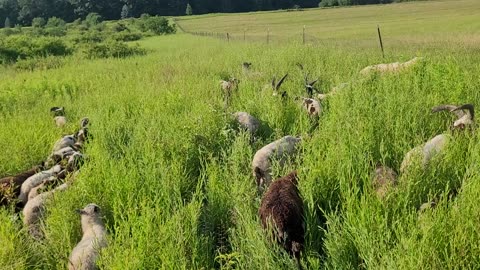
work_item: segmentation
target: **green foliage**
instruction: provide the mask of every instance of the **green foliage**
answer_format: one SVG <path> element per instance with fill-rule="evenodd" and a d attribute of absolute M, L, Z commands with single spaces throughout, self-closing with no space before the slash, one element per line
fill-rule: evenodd
<path fill-rule="evenodd" d="M 89 13 L 86 17 L 84 21 L 84 22 L 89 28 L 92 27 L 96 26 L 101 23 L 103 19 L 102 18 L 98 13 Z"/>
<path fill-rule="evenodd" d="M 46 23 L 47 23 L 45 19 L 41 17 L 37 17 L 32 20 L 32 27 L 35 29 L 41 29 L 45 27 Z"/>
<path fill-rule="evenodd" d="M 48 19 L 48 21 L 45 26 L 45 30 L 44 31 L 46 35 L 53 36 L 65 36 L 67 32 L 67 29 L 65 21 L 59 18 L 55 17 L 52 17 Z"/>
<path fill-rule="evenodd" d="M 188 16 L 192 15 L 193 13 L 192 7 L 191 7 L 190 3 L 187 3 L 185 14 Z"/>
<path fill-rule="evenodd" d="M 175 25 L 170 25 L 168 20 L 166 18 L 158 16 L 143 16 L 138 22 L 140 30 L 145 32 L 150 31 L 158 35 L 167 34 L 172 34 L 176 32 L 176 28 Z"/>
<path fill-rule="evenodd" d="M 14 36 L 11 36 L 5 39 L 0 40 L 0 63 L 3 64 L 12 63 L 20 59 L 24 59 L 36 57 L 57 56 L 64 56 L 72 53 L 72 49 L 66 45 L 66 44 L 63 40 L 56 38 L 41 37 L 32 39 L 32 37 L 24 35 L 18 35 Z"/>
<path fill-rule="evenodd" d="M 116 32 L 120 32 L 124 31 L 129 30 L 127 26 L 123 23 L 122 22 L 118 22 L 114 24 L 113 29 Z"/>
<path fill-rule="evenodd" d="M 30 71 L 39 70 L 43 70 L 54 69 L 62 67 L 66 61 L 61 57 L 49 56 L 47 57 L 31 58 L 18 60 L 15 64 L 15 69 L 20 70 L 26 70 Z"/>
<path fill-rule="evenodd" d="M 138 44 L 131 46 L 123 42 L 117 41 L 108 41 L 104 43 L 100 43 L 90 44 L 85 48 L 84 53 L 86 57 L 90 59 L 95 58 L 109 58 L 111 57 L 116 58 L 123 58 L 135 55 L 142 55 L 146 54 L 146 50 L 141 48 Z"/>
<path fill-rule="evenodd" d="M 132 41 L 136 41 L 142 39 L 143 35 L 141 33 L 131 32 L 122 32 L 114 35 L 114 39 L 118 41 L 126 41 L 124 42 Z"/>

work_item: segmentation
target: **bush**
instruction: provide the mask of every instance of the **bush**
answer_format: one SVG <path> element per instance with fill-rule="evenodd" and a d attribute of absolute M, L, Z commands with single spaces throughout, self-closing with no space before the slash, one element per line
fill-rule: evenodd
<path fill-rule="evenodd" d="M 16 35 L 0 40 L 0 63 L 3 64 L 13 63 L 18 60 L 38 57 L 57 56 L 62 56 L 72 54 L 72 49 L 67 46 L 63 40 L 56 38 L 47 37 L 33 38 L 29 36 L 21 35 Z"/>
<path fill-rule="evenodd" d="M 91 44 L 87 46 L 84 52 L 86 57 L 90 59 L 97 58 L 111 58 L 109 57 L 118 58 L 124 58 L 129 56 L 138 55 L 143 55 L 147 52 L 137 44 L 134 46 L 129 46 L 126 43 L 117 41 L 108 41 L 108 42 L 96 44 Z"/>
<path fill-rule="evenodd" d="M 142 34 L 138 33 L 122 32 L 121 33 L 117 33 L 114 37 L 115 40 L 118 41 L 124 41 L 126 42 L 131 41 L 135 41 L 139 40 L 143 38 Z"/>
<path fill-rule="evenodd" d="M 65 36 L 67 31 L 66 24 L 64 20 L 56 17 L 51 17 L 46 24 L 44 33 L 47 35 L 54 36 Z"/>
<path fill-rule="evenodd" d="M 92 27 L 97 25 L 102 22 L 102 17 L 97 13 L 89 13 L 86 17 L 84 22 L 85 22 L 88 27 Z"/>
<path fill-rule="evenodd" d="M 101 42 L 105 40 L 105 35 L 102 34 L 102 33 L 94 31 L 90 31 L 82 33 L 78 36 L 77 36 L 72 40 L 76 43 L 97 43 Z"/>
<path fill-rule="evenodd" d="M 119 23 L 114 24 L 113 29 L 115 32 L 121 32 L 127 30 L 129 30 L 127 26 L 123 23 L 121 22 L 117 22 Z"/>
<path fill-rule="evenodd" d="M 48 57 L 44 58 L 39 58 L 23 59 L 18 61 L 15 65 L 15 69 L 20 70 L 26 70 L 30 71 L 37 70 L 45 70 L 59 68 L 63 66 L 64 64 L 63 58 L 59 57 Z"/>
<path fill-rule="evenodd" d="M 43 28 L 46 24 L 46 20 L 44 18 L 40 17 L 37 17 L 32 20 L 32 27 L 37 28 Z"/>
<path fill-rule="evenodd" d="M 157 16 L 152 17 L 148 16 L 141 19 L 140 18 L 139 27 L 143 32 L 150 31 L 158 35 L 165 34 L 172 34 L 176 32 L 176 30 L 175 25 L 170 25 L 167 19 L 163 17 Z"/>

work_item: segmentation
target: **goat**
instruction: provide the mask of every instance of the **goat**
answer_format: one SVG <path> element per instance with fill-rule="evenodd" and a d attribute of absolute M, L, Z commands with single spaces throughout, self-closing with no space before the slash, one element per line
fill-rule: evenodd
<path fill-rule="evenodd" d="M 238 86 L 240 82 L 238 79 L 232 77 L 228 80 L 221 80 L 220 83 L 222 89 L 224 94 L 225 104 L 225 109 L 230 104 L 231 96 L 232 95 L 234 90 L 238 90 Z"/>
<path fill-rule="evenodd" d="M 38 195 L 33 198 L 28 200 L 23 210 L 23 214 L 24 218 L 23 221 L 24 225 L 28 227 L 29 233 L 36 239 L 42 238 L 42 233 L 38 224 L 39 220 L 43 217 L 45 210 L 45 204 L 50 197 L 52 197 L 55 192 L 62 191 L 68 188 L 69 184 L 65 183 L 52 190 Z"/>
<path fill-rule="evenodd" d="M 69 258 L 69 263 L 68 270 L 91 270 L 96 269 L 96 260 L 99 254 L 99 250 L 107 246 L 106 231 L 104 224 L 101 217 L 101 210 L 99 206 L 95 204 L 88 204 L 85 208 L 76 211 L 81 215 L 81 222 L 83 235 L 81 240 L 72 251 L 72 252 Z"/>
<path fill-rule="evenodd" d="M 305 72 L 305 70 L 302 64 L 298 63 L 297 64 L 304 76 L 304 85 L 308 98 L 312 98 L 314 92 L 319 92 L 314 86 L 314 84 L 318 82 L 319 79 L 318 79 L 311 81 L 308 80 L 309 73 L 307 72 Z"/>
<path fill-rule="evenodd" d="M 65 107 L 52 107 L 50 110 L 50 112 L 54 113 L 54 122 L 55 122 L 57 127 L 62 127 L 66 125 L 67 121 L 67 120 L 64 114 L 65 113 L 64 108 Z"/>
<path fill-rule="evenodd" d="M 474 115 L 475 117 L 474 106 L 471 104 L 466 104 L 458 106 L 452 105 L 440 105 L 433 108 L 432 109 L 432 113 L 435 113 L 441 111 L 447 110 L 451 112 L 455 113 L 458 118 L 453 124 L 453 128 L 460 129 L 465 129 L 465 127 L 470 126 L 475 123 L 474 122 Z"/>
<path fill-rule="evenodd" d="M 237 112 L 233 114 L 233 115 L 240 126 L 245 129 L 250 133 L 253 135 L 257 132 L 261 124 L 259 120 L 254 117 L 246 112 Z"/>
<path fill-rule="evenodd" d="M 12 176 L 5 177 L 0 179 L 0 206 L 5 205 L 9 203 L 16 197 L 20 194 L 20 190 L 23 183 L 30 177 L 43 170 L 44 169 L 43 164 L 35 166 L 29 170 L 20 173 L 16 175 Z"/>
<path fill-rule="evenodd" d="M 386 166 L 380 165 L 382 164 L 377 164 L 374 175 L 372 183 L 377 195 L 377 197 L 381 199 L 384 198 L 387 193 L 389 188 L 394 187 L 397 183 L 397 178 L 398 176 L 396 172 L 392 169 Z"/>
<path fill-rule="evenodd" d="M 64 136 L 55 143 L 52 150 L 53 153 L 58 151 L 66 147 L 73 147 L 76 141 L 75 137 L 72 135 L 67 135 L 65 136 Z"/>
<path fill-rule="evenodd" d="M 39 185 L 46 179 L 57 174 L 61 171 L 61 166 L 59 165 L 55 165 L 55 166 L 48 170 L 37 173 L 28 178 L 22 185 L 20 189 L 19 199 L 23 206 L 28 200 L 28 195 L 32 188 L 33 188 Z"/>
<path fill-rule="evenodd" d="M 286 136 L 269 144 L 258 150 L 254 156 L 252 163 L 252 169 L 254 178 L 255 177 L 257 186 L 260 192 L 264 187 L 268 187 L 270 183 L 272 178 L 271 173 L 271 159 L 278 159 L 281 167 L 283 166 L 288 156 L 292 155 L 295 151 L 296 145 L 302 139 L 291 136 Z"/>
<path fill-rule="evenodd" d="M 278 94 L 278 92 L 281 86 L 287 77 L 288 75 L 288 73 L 287 72 L 277 83 L 275 76 L 273 77 L 272 81 L 271 86 L 273 90 L 273 96 L 277 96 Z M 287 96 L 287 92 L 285 91 L 284 90 L 281 94 L 282 98 L 286 98 Z"/>
<path fill-rule="evenodd" d="M 444 134 L 440 134 L 428 141 L 423 145 L 417 146 L 408 152 L 407 153 L 402 161 L 400 171 L 402 174 L 405 173 L 410 166 L 415 163 L 416 160 L 421 159 L 421 163 L 423 168 L 425 168 L 433 157 L 442 152 L 445 148 L 449 140 L 449 135 Z"/>
<path fill-rule="evenodd" d="M 304 205 L 297 187 L 298 183 L 297 173 L 294 171 L 287 175 L 274 181 L 269 187 L 262 199 L 260 208 L 258 212 L 260 217 L 263 229 L 268 229 L 271 237 L 272 235 L 278 244 L 282 245 L 285 250 L 296 259 L 297 265 L 301 270 L 300 255 L 303 249 L 305 236 Z"/>
<path fill-rule="evenodd" d="M 253 63 L 248 62 L 244 62 L 243 61 L 242 66 L 244 72 L 248 72 L 249 71 L 252 64 Z"/>
<path fill-rule="evenodd" d="M 322 105 L 316 100 L 312 98 L 302 98 L 302 104 L 310 116 L 319 116 L 322 111 Z"/>
<path fill-rule="evenodd" d="M 368 66 L 361 70 L 360 73 L 362 75 L 367 75 L 371 73 L 371 72 L 390 73 L 397 72 L 408 68 L 414 65 L 419 61 L 423 59 L 422 57 L 416 57 L 412 59 L 403 63 L 399 62 L 390 63 L 386 64 L 380 64 Z"/>

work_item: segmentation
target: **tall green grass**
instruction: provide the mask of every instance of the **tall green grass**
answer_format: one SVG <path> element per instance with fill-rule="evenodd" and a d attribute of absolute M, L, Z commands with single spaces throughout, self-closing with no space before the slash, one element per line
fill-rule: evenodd
<path fill-rule="evenodd" d="M 64 269 L 71 251 L 81 237 L 80 218 L 73 211 L 91 202 L 101 205 L 108 232 L 109 247 L 103 250 L 98 264 L 103 269 L 295 269 L 295 264 L 283 250 L 267 241 L 256 215 L 260 204 L 250 166 L 253 155 L 260 147 L 285 135 L 300 135 L 304 138 L 296 158 L 284 168 L 274 167 L 275 176 L 281 176 L 293 169 L 299 170 L 301 194 L 306 206 L 307 235 L 302 264 L 310 269 L 383 269 L 480 268 L 478 206 L 479 200 L 479 134 L 476 130 L 463 133 L 452 133 L 447 130 L 454 117 L 445 113 L 431 114 L 430 107 L 443 103 L 477 103 L 479 96 L 480 55 L 478 50 L 445 48 L 418 50 L 405 46 L 391 53 L 386 60 L 381 59 L 377 50 L 353 47 L 246 44 L 180 35 L 169 37 L 156 37 L 142 41 L 143 46 L 151 50 L 151 54 L 123 59 L 88 60 L 68 60 L 62 69 L 28 72 L 7 72 L 0 75 L 0 175 L 8 175 L 28 168 L 46 157 L 56 139 L 75 130 L 81 117 L 88 116 L 91 120 L 92 140 L 85 149 L 88 159 L 70 190 L 57 194 L 49 203 L 45 225 L 46 239 L 35 243 L 21 226 L 21 220 L 8 210 L 0 210 L 0 264 L 5 269 Z M 371 187 L 372 163 L 379 161 L 398 171 L 404 154 L 414 147 L 441 133 L 451 133 L 452 139 L 444 154 L 435 159 L 425 171 L 415 167 L 407 176 L 402 176 L 397 189 L 380 202 Z M 251 145 L 249 135 L 233 131 L 224 111 L 219 81 L 223 74 L 230 74 L 242 80 L 228 112 L 247 111 L 260 119 L 270 128 Z M 304 94 L 303 77 L 295 65 L 302 62 L 312 75 L 321 77 L 319 87 L 325 92 L 341 82 L 351 82 L 350 86 L 325 101 L 318 128 L 311 132 L 312 123 L 300 105 L 293 98 Z M 360 77 L 358 73 L 364 66 L 385 61 L 407 61 L 418 53 L 426 60 L 406 72 L 391 75 Z M 279 76 L 286 72 L 290 74 L 283 86 L 291 98 L 284 103 L 265 87 L 274 75 Z M 64 129 L 56 129 L 48 109 L 57 105 L 65 106 L 69 123 Z M 438 207 L 420 214 L 416 210 L 419 205 L 436 197 L 440 198 Z M 252 61 L 254 74 L 243 74 L 240 64 L 245 61 Z M 452 189 L 458 190 L 457 197 L 447 198 Z"/>

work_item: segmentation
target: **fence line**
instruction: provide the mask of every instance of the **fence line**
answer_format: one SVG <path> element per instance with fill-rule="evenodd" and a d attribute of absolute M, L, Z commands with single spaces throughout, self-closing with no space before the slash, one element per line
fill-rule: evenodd
<path fill-rule="evenodd" d="M 304 25 L 303 27 L 299 29 L 298 33 L 290 36 L 280 35 L 275 35 L 268 27 L 263 34 L 261 33 L 249 34 L 247 29 L 241 30 L 235 33 L 227 32 L 220 33 L 218 32 L 192 31 L 188 31 L 181 26 L 176 19 L 173 19 L 177 26 L 182 32 L 196 36 L 207 37 L 223 40 L 227 42 L 236 41 L 251 42 L 269 44 L 274 43 L 297 42 L 304 45 L 327 45 L 332 43 L 336 43 L 339 41 L 332 39 L 319 37 L 308 33 L 308 27 Z M 380 40 L 381 46 L 381 52 L 384 58 L 385 54 L 382 40 Z M 363 40 L 368 43 L 371 41 Z"/>

